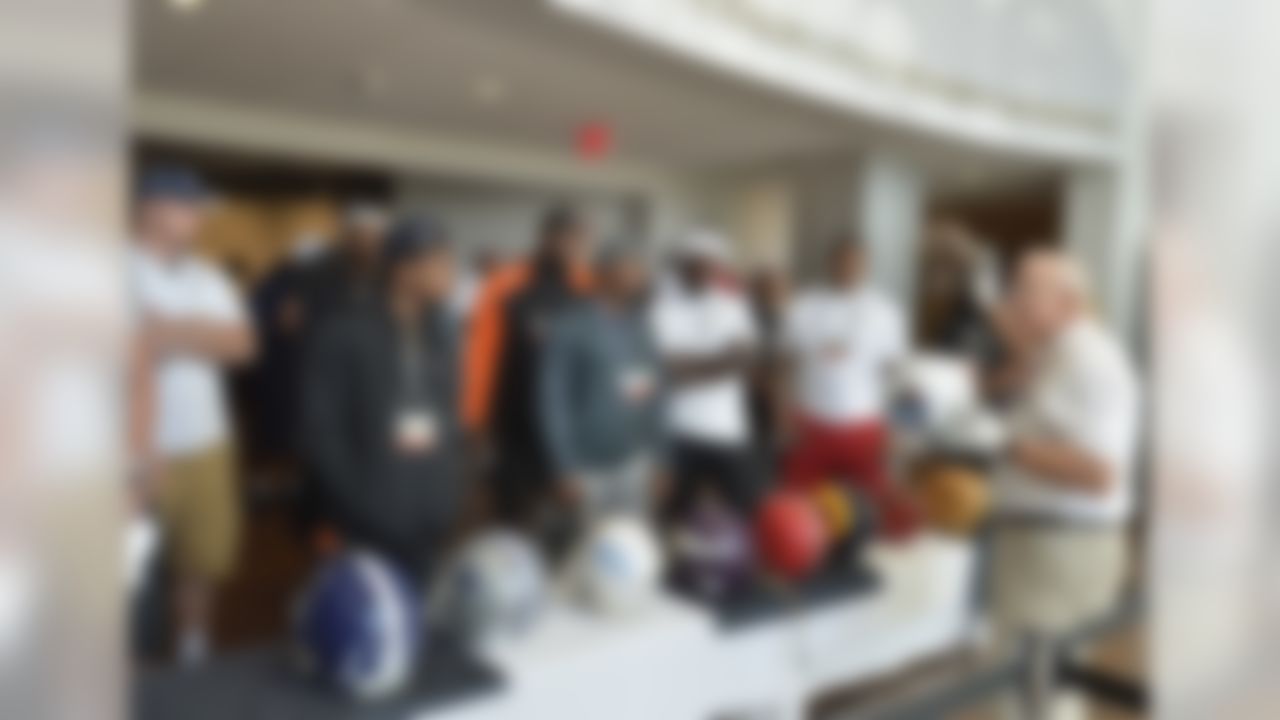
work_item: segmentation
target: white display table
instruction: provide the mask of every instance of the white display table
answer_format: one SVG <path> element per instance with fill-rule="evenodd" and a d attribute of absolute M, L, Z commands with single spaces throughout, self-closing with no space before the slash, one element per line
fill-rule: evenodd
<path fill-rule="evenodd" d="M 733 630 L 721 630 L 710 612 L 681 599 L 664 597 L 625 621 L 595 617 L 566 606 L 556 606 L 530 635 L 517 643 L 487 648 L 483 654 L 506 677 L 506 687 L 492 695 L 452 706 L 430 717 L 452 720 L 578 719 L 699 720 L 731 713 L 797 718 L 816 693 L 875 679 L 956 647 L 970 637 L 976 553 L 969 544 L 927 535 L 905 545 L 881 545 L 872 549 L 871 560 L 882 581 L 876 592 Z"/>
<path fill-rule="evenodd" d="M 533 633 L 518 644 L 485 648 L 484 655 L 505 677 L 506 685 L 497 695 L 460 706 L 446 717 L 459 720 L 534 718 L 597 718 L 624 719 L 681 718 L 703 716 L 708 705 L 700 684 L 716 643 L 712 617 L 682 600 L 662 594 L 647 608 L 621 622 L 598 618 L 571 607 L 559 606 L 551 609 Z"/>

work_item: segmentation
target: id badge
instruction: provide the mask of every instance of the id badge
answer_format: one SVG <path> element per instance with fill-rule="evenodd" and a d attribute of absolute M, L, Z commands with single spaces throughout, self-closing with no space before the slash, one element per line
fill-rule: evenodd
<path fill-rule="evenodd" d="M 393 434 L 394 446 L 403 454 L 424 454 L 433 450 L 438 442 L 438 426 L 435 414 L 424 408 L 411 408 L 400 411 L 396 419 Z"/>
<path fill-rule="evenodd" d="M 652 396 L 655 388 L 653 373 L 647 368 L 637 367 L 624 370 L 620 375 L 621 394 L 629 403 L 636 404 L 644 402 Z"/>

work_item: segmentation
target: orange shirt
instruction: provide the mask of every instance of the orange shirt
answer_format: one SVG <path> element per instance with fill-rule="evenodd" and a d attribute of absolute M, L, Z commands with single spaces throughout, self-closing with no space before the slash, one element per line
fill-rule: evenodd
<path fill-rule="evenodd" d="M 510 299 L 529 284 L 533 277 L 531 262 L 525 261 L 498 269 L 486 279 L 478 294 L 465 340 L 462 397 L 462 420 L 465 428 L 472 431 L 482 430 L 488 427 L 508 331 L 507 304 Z M 569 283 L 575 291 L 585 293 L 590 291 L 593 281 L 590 271 L 585 265 L 575 264 L 569 272 Z"/>

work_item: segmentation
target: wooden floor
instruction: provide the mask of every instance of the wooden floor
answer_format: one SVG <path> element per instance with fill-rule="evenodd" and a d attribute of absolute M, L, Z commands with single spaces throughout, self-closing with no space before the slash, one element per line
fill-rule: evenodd
<path fill-rule="evenodd" d="M 1108 639 L 1099 646 L 1094 661 L 1099 668 L 1124 678 L 1139 680 L 1147 677 L 1147 639 L 1144 627 L 1139 626 Z M 1127 720 L 1136 716 L 1132 714 L 1119 712 L 1106 707 L 1095 707 L 1091 710 L 1094 720 Z"/>
<path fill-rule="evenodd" d="M 980 659 L 968 653 L 959 653 L 949 657 L 940 658 L 882 682 L 849 690 L 830 693 L 816 703 L 810 715 L 817 720 L 846 720 L 857 717 L 866 707 L 876 705 L 890 698 L 904 697 L 969 676 L 982 664 Z M 1104 639 L 1094 649 L 1090 659 L 1091 666 L 1126 679 L 1141 680 L 1145 675 L 1145 633 L 1141 626 Z M 993 701 L 958 710 L 945 720 L 1005 720 L 997 708 L 997 702 Z M 1095 703 L 1089 706 L 1089 719 L 1094 720 L 1131 720 L 1140 716 Z"/>
<path fill-rule="evenodd" d="M 292 509 L 287 505 L 269 504 L 251 511 L 247 522 L 240 561 L 235 575 L 222 591 L 215 633 L 218 649 L 225 650 L 250 646 L 287 636 L 293 606 L 314 566 L 314 553 L 300 532 Z"/>

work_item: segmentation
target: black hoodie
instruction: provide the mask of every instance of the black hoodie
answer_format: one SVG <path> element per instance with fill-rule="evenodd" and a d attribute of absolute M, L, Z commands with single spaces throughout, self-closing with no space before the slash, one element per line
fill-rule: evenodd
<path fill-rule="evenodd" d="M 347 541 L 378 550 L 418 571 L 427 567 L 458 514 L 462 498 L 461 441 L 457 404 L 458 352 L 453 324 L 443 305 L 425 312 L 418 333 L 400 332 L 386 304 L 373 303 L 340 311 L 320 329 L 304 365 L 303 450 L 319 485 L 327 515 Z M 394 436 L 404 408 L 410 405 L 427 409 L 434 420 L 435 438 L 429 451 L 408 456 L 396 450 Z"/>

